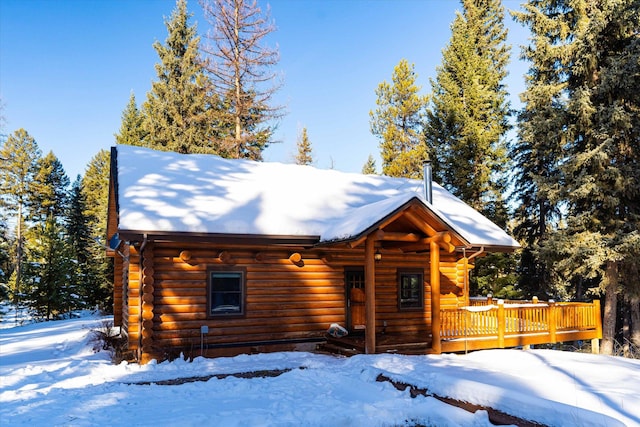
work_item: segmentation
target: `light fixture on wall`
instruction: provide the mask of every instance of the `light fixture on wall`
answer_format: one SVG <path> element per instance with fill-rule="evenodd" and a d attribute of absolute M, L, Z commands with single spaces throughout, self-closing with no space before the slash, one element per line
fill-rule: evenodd
<path fill-rule="evenodd" d="M 374 255 L 375 262 L 376 261 L 380 261 L 382 259 L 382 255 L 379 249 L 377 249 Z"/>

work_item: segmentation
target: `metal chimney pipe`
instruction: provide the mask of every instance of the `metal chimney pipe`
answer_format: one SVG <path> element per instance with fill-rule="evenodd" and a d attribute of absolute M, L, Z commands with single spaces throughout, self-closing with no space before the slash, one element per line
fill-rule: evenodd
<path fill-rule="evenodd" d="M 431 204 L 433 203 L 432 196 L 432 168 L 430 160 L 423 161 L 423 175 L 425 190 L 425 197 L 427 201 Z"/>

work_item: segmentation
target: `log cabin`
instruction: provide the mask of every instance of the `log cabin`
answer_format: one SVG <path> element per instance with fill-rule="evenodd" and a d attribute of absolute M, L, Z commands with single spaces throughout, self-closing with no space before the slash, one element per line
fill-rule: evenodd
<path fill-rule="evenodd" d="M 461 338 L 443 333 L 440 313 L 469 306 L 468 277 L 476 258 L 489 251 L 514 251 L 520 245 L 497 225 L 432 181 L 426 164 L 424 181 L 342 172 L 289 164 L 224 159 L 214 155 L 180 154 L 118 144 L 111 152 L 108 223 L 109 254 L 114 257 L 114 324 L 120 326 L 127 345 L 141 363 L 173 357 L 177 354 L 212 357 L 252 352 L 313 349 L 320 344 L 328 345 L 347 338 L 331 337 L 328 332 L 342 331 L 364 353 L 417 350 L 437 353 L 448 350 L 442 343 Z"/>

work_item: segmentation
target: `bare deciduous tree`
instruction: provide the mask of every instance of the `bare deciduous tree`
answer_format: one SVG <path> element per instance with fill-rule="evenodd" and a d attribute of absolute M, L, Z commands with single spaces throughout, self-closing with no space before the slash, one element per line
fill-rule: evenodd
<path fill-rule="evenodd" d="M 283 107 L 270 105 L 273 96 L 281 85 L 276 74 L 273 70 L 279 59 L 278 50 L 267 47 L 264 43 L 265 37 L 275 31 L 275 26 L 269 19 L 268 11 L 264 15 L 256 0 L 200 0 L 206 19 L 212 28 L 206 36 L 210 43 L 202 47 L 206 62 L 206 69 L 210 74 L 213 85 L 213 89 L 224 102 L 228 115 L 226 119 L 233 131 L 227 141 L 222 141 L 225 156 L 235 158 L 249 158 L 257 160 L 262 159 L 262 151 L 270 144 L 274 128 L 269 122 L 283 116 Z"/>

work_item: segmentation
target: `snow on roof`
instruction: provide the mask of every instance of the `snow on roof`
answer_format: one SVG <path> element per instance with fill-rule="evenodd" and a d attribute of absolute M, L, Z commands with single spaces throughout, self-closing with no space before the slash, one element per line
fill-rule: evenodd
<path fill-rule="evenodd" d="M 116 148 L 119 215 L 119 230 L 155 232 L 186 232 L 252 235 L 318 237 L 320 241 L 344 240 L 356 236 L 412 199 L 416 199 L 443 221 L 472 246 L 519 247 L 518 243 L 488 219 L 437 184 L 433 183 L 433 206 L 424 199 L 422 181 L 317 169 L 312 167 L 289 164 L 224 159 L 214 155 L 181 154 L 119 144 Z"/>

